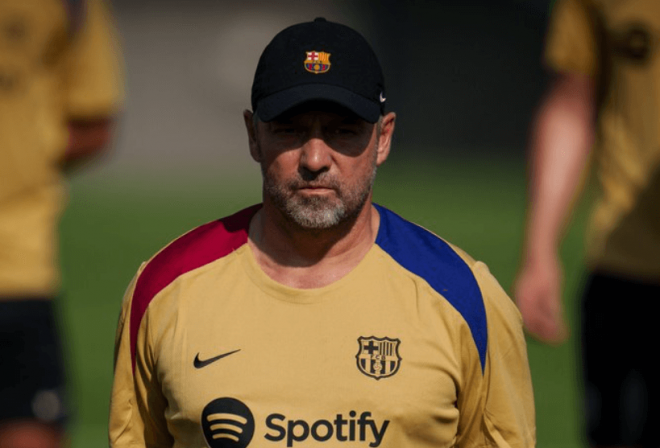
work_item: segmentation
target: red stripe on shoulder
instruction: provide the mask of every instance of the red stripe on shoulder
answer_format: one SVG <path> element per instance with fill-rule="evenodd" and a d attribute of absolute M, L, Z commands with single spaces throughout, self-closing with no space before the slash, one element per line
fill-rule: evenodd
<path fill-rule="evenodd" d="M 248 230 L 250 221 L 261 206 L 260 204 L 242 210 L 235 214 L 225 218 L 205 224 L 189 232 L 175 240 L 154 257 L 143 270 L 137 281 L 131 305 L 130 322 L 130 334 L 131 352 L 134 369 L 136 352 L 137 336 L 141 321 L 152 299 L 177 278 L 186 273 L 210 263 L 231 253 L 246 243 L 248 238 Z"/>

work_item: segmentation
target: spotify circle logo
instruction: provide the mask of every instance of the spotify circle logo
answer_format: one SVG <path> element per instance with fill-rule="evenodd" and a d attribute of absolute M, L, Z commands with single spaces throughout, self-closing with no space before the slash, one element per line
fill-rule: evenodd
<path fill-rule="evenodd" d="M 249 408 L 242 402 L 234 398 L 224 397 L 215 400 L 211 402 L 203 409 L 201 422 L 204 434 L 207 443 L 210 448 L 246 448 L 250 442 L 254 434 L 255 427 L 254 418 Z"/>

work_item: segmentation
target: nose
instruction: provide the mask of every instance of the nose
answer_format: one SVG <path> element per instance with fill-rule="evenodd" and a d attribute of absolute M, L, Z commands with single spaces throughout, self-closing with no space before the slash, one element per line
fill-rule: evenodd
<path fill-rule="evenodd" d="M 301 169 L 305 173 L 313 174 L 314 177 L 324 172 L 329 170 L 332 163 L 331 150 L 321 136 L 313 136 L 307 140 L 301 149 L 300 164 Z"/>

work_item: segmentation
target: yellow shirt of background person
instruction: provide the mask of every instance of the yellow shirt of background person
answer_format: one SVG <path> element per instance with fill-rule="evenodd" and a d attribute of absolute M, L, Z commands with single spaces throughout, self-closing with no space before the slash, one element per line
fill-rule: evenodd
<path fill-rule="evenodd" d="M 660 280 L 660 126 L 658 110 L 660 106 L 660 59 L 658 55 L 660 32 L 660 3 L 656 0 L 618 1 L 602 0 L 560 0 L 555 6 L 548 36 L 546 59 L 549 66 L 558 72 L 581 73 L 593 76 L 596 82 L 598 99 L 598 130 L 594 154 L 602 191 L 593 214 L 588 234 L 589 267 L 652 281 Z"/>
<path fill-rule="evenodd" d="M 73 132 L 72 123 L 89 123 L 112 116 L 117 112 L 121 96 L 119 61 L 114 32 L 106 6 L 99 0 L 83 2 L 67 2 L 59 0 L 3 0 L 0 4 L 0 297 L 52 296 L 58 288 L 58 272 L 56 260 L 57 220 L 65 198 L 59 173 L 64 163 L 77 155 L 66 153 L 67 149 L 77 145 L 83 153 L 87 144 L 84 132 L 94 132 L 94 126 L 83 127 L 83 134 Z"/>

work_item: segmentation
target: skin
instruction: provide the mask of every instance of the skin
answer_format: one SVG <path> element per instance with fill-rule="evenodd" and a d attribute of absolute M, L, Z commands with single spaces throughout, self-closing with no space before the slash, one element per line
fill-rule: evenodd
<path fill-rule="evenodd" d="M 375 171 L 388 157 L 395 121 L 394 112 L 383 116 L 379 125 L 369 123 L 357 117 L 347 110 L 328 103 L 311 103 L 267 123 L 257 121 L 255 125 L 251 111 L 244 112 L 251 156 L 261 167 L 264 178 L 263 207 L 251 222 L 249 232 L 249 244 L 259 265 L 273 279 L 288 286 L 305 289 L 323 287 L 343 277 L 359 263 L 373 245 L 378 230 L 379 216 L 372 204 L 372 182 Z M 313 214 L 323 213 L 310 204 L 320 204 L 323 210 L 334 209 L 344 204 L 348 208 L 357 207 L 335 223 L 312 226 L 294 220 L 273 193 L 269 185 L 278 187 L 284 194 L 286 200 Z M 355 191 L 365 190 L 363 204 L 356 198 Z"/>
<path fill-rule="evenodd" d="M 569 217 L 574 200 L 579 192 L 593 142 L 595 129 L 595 97 L 593 80 L 588 76 L 577 74 L 559 74 L 538 111 L 532 131 L 528 212 L 522 264 L 514 286 L 514 295 L 528 333 L 542 342 L 553 344 L 563 343 L 568 337 L 569 331 L 565 320 L 561 297 L 562 271 L 559 249 L 566 221 Z"/>

